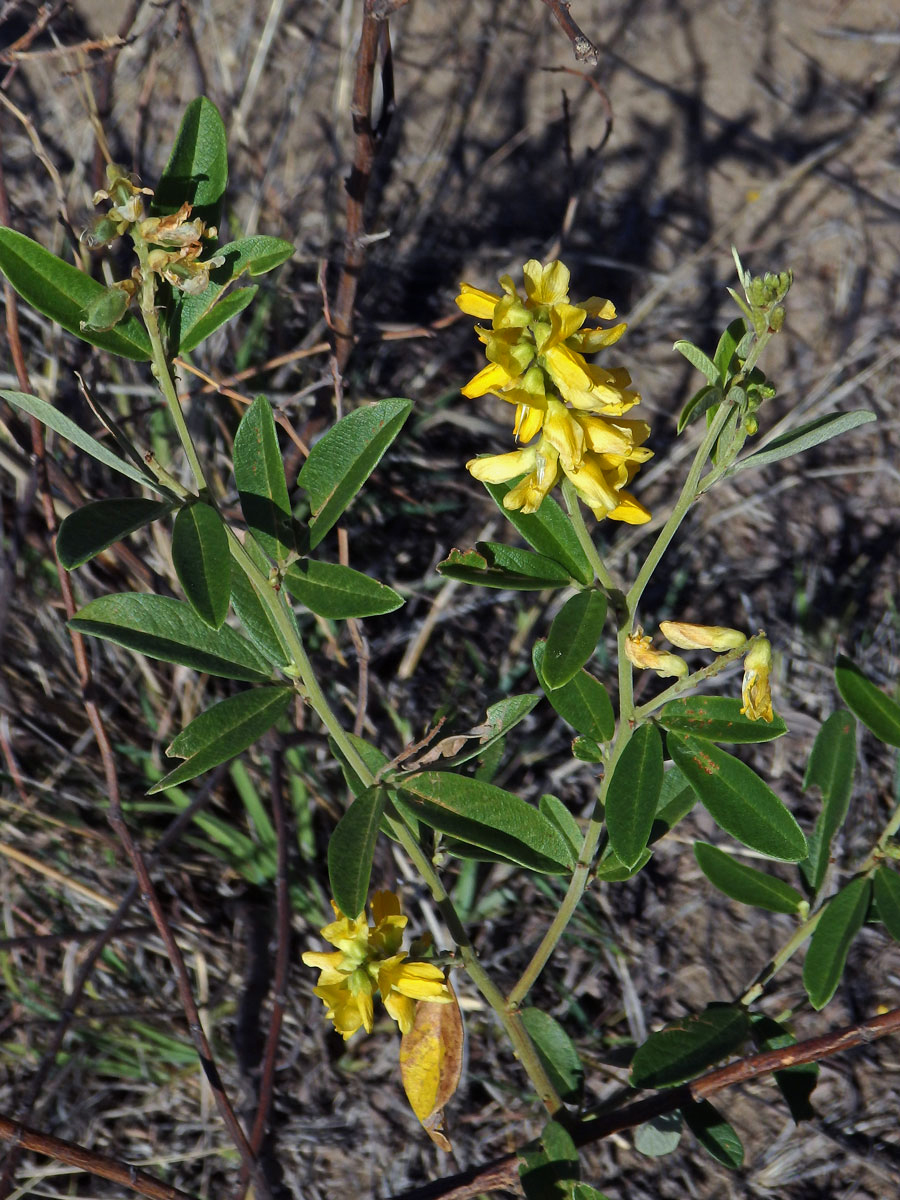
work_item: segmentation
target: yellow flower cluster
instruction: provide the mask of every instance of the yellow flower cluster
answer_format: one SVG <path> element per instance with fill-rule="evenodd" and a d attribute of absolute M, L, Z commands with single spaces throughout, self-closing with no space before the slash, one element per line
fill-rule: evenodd
<path fill-rule="evenodd" d="M 355 919 L 346 918 L 332 901 L 337 920 L 320 930 L 323 938 L 338 948 L 330 953 L 305 952 L 302 957 L 304 963 L 321 971 L 315 994 L 326 1004 L 327 1016 L 346 1040 L 362 1026 L 368 1034 L 373 1029 L 373 996 L 378 991 L 389 1014 L 399 1025 L 401 1032 L 408 1033 L 413 1027 L 416 1001 L 448 1002 L 452 999 L 442 971 L 432 963 L 411 961 L 400 947 L 408 918 L 401 914 L 399 898 L 391 891 L 378 891 L 370 903 L 375 924 L 370 927 L 363 912 Z"/>
<path fill-rule="evenodd" d="M 612 321 L 616 314 L 611 302 L 594 296 L 578 306 L 568 302 L 569 270 L 558 260 L 543 266 L 535 259 L 524 265 L 524 298 L 508 275 L 500 278 L 501 296 L 462 283 L 455 303 L 467 314 L 492 324 L 475 328 L 489 362 L 461 391 L 470 399 L 490 393 L 515 405 L 514 437 L 521 443 L 533 443 L 511 453 L 474 459 L 466 464 L 471 474 L 484 482 L 501 484 L 525 473 L 525 477 L 503 498 L 506 509 L 535 512 L 549 492 L 565 475 L 598 519 L 606 517 L 638 525 L 650 520 L 650 513 L 624 489 L 652 452 L 642 445 L 650 431 L 648 423 L 623 416 L 641 400 L 625 368 L 605 368 L 587 362 L 586 357 L 616 342 L 625 330 L 624 323 L 606 327 L 585 324 L 587 320 Z"/>

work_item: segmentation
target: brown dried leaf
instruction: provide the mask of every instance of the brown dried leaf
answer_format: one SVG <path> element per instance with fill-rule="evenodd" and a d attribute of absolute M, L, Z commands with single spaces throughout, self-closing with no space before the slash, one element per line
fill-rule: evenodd
<path fill-rule="evenodd" d="M 402 1082 L 412 1109 L 433 1142 L 446 1151 L 451 1150 L 451 1144 L 442 1131 L 444 1106 L 456 1091 L 461 1073 L 464 1041 L 464 1033 L 459 1005 L 454 995 L 451 1003 L 421 1001 L 417 1004 L 413 1029 L 401 1038 L 400 1063 Z"/>

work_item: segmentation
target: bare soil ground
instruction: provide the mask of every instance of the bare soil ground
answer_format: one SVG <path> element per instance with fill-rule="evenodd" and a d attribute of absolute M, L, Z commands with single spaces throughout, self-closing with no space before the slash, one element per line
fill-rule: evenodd
<path fill-rule="evenodd" d="M 760 754 L 775 787 L 803 822 L 816 814 L 800 783 L 813 736 L 836 702 L 830 671 L 837 649 L 851 653 L 886 688 L 898 678 L 898 357 L 900 353 L 900 25 L 890 0 L 572 3 L 572 15 L 601 49 L 599 66 L 585 70 L 539 0 L 414 0 L 391 18 L 396 107 L 380 147 L 368 199 L 369 252 L 357 295 L 357 344 L 343 383 L 346 405 L 397 394 L 415 398 L 415 417 L 348 520 L 351 564 L 405 591 L 401 613 L 367 625 L 371 670 L 366 733 L 396 754 L 444 711 L 463 730 L 506 690 L 533 688 L 528 647 L 549 618 L 522 596 L 442 588 L 433 565 L 502 525 L 463 465 L 475 452 L 506 448 L 508 415 L 458 393 L 480 363 L 470 324 L 452 304 L 460 278 L 485 288 L 529 258 L 562 257 L 573 271 L 572 296 L 609 295 L 630 326 L 616 353 L 640 387 L 656 453 L 635 491 L 655 513 L 676 495 L 688 454 L 673 422 L 699 380 L 670 346 L 684 336 L 709 349 L 732 316 L 733 242 L 752 271 L 794 269 L 786 328 L 764 365 L 780 390 L 760 420 L 765 435 L 837 408 L 870 408 L 879 418 L 844 440 L 758 474 L 741 474 L 695 508 L 646 603 L 646 625 L 668 616 L 768 630 L 779 653 L 775 700 L 791 736 Z M 98 167 L 86 96 L 94 95 L 113 152 L 151 184 L 164 163 L 184 105 L 202 91 L 220 107 L 230 132 L 229 234 L 272 233 L 299 248 L 250 310 L 194 357 L 215 380 L 252 368 L 235 386 L 247 397 L 264 390 L 307 438 L 334 417 L 319 271 L 333 290 L 342 251 L 359 1 L 120 5 L 78 0 L 55 5 L 39 38 L 16 48 L 38 6 L 0 4 L 3 89 L 0 130 L 11 225 L 59 253 L 90 218 Z M 0 873 L 4 928 L 0 948 L 0 1113 L 18 1112 L 90 940 L 131 882 L 129 869 L 103 818 L 104 778 L 83 710 L 24 428 L 5 414 L 0 443 L 3 520 Z M 392 1033 L 342 1043 L 327 1030 L 299 953 L 315 942 L 328 895 L 323 851 L 345 793 L 321 736 L 304 730 L 295 802 L 306 822 L 292 846 L 294 948 L 266 1169 L 278 1197 L 386 1196 L 507 1152 L 538 1131 L 540 1118 L 491 1019 L 463 980 L 469 1046 L 464 1082 L 448 1116 L 455 1153 L 446 1157 L 425 1139 L 401 1095 Z M 536 996 L 573 1034 L 589 1068 L 589 1099 L 600 1102 L 624 1081 L 615 1050 L 666 1020 L 740 993 L 789 935 L 790 921 L 732 905 L 702 882 L 689 845 L 714 832 L 697 817 L 631 882 L 591 895 Z M 232 1191 L 238 1168 L 187 1040 L 169 965 L 138 901 L 132 928 L 102 955 L 29 1123 L 136 1164 L 204 1197 Z M 768 1081 L 741 1088 L 721 1103 L 748 1148 L 744 1168 L 729 1174 L 690 1141 L 658 1161 L 635 1154 L 630 1137 L 613 1137 L 587 1157 L 586 1177 L 612 1199 L 879 1200 L 900 1194 L 899 1047 L 888 1040 L 826 1063 L 813 1100 L 820 1119 L 795 1128 Z M 155 876 L 186 953 L 212 1041 L 241 1114 L 252 1117 L 270 984 L 273 881 L 242 874 L 197 826 L 160 852 Z M 141 802 L 170 737 L 218 690 L 216 683 L 92 643 L 98 692 L 145 849 L 155 846 L 173 813 Z M 73 371 L 161 438 L 149 372 L 109 362 L 19 306 L 32 387 L 86 421 Z M 786 968 L 762 1006 L 772 1015 L 793 1011 L 798 1035 L 809 1036 L 897 1005 L 900 953 L 875 926 L 859 937 L 836 1001 L 819 1015 L 805 1006 L 799 964 Z M 545 926 L 554 896 L 499 866 L 474 875 L 469 909 L 479 952 L 498 978 L 514 978 Z M 532 798 L 553 790 L 580 815 L 591 808 L 593 777 L 569 755 L 569 736 L 543 705 L 515 741 L 499 782 Z M 853 867 L 897 798 L 890 760 L 865 737 L 853 814 L 837 850 L 838 873 Z M 75 574 L 76 599 L 174 581 L 163 545 L 146 534 Z M 17 1195 L 111 1196 L 123 1190 L 26 1154 L 16 1171 Z M 53 486 L 60 517 L 85 498 L 117 494 L 115 482 L 55 440 Z M 211 445 L 226 446 L 244 405 L 192 382 L 191 426 Z M 358 678 L 349 638 L 311 630 L 313 649 L 352 720 Z M 218 771 L 207 793 L 211 813 L 246 830 L 240 779 Z M 633 573 L 649 530 L 605 529 L 614 568 Z M 402 880 L 406 865 L 385 846 L 375 864 L 379 886 Z M 416 925 L 434 917 L 413 884 L 404 897 Z M 249 776 L 267 799 L 265 761 L 254 755 Z M 19 386 L 1 342 L 0 387 Z M 437 619 L 415 656 L 409 651 L 437 603 Z M 128 43 L 114 56 L 110 39 L 122 24 Z"/>

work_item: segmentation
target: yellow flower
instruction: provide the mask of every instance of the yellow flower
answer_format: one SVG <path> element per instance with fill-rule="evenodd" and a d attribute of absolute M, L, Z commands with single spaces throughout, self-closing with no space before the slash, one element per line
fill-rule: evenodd
<path fill-rule="evenodd" d="M 607 300 L 593 297 L 578 306 L 568 301 L 569 271 L 561 262 L 552 262 L 544 266 L 532 259 L 523 268 L 526 297 L 522 299 L 509 275 L 501 277 L 502 296 L 462 283 L 455 303 L 467 314 L 492 323 L 492 329 L 476 327 L 480 339 L 485 345 L 489 366 L 478 372 L 462 389 L 464 395 L 473 398 L 490 393 L 517 404 L 541 405 L 544 388 L 522 388 L 522 376 L 537 365 L 561 395 L 576 406 L 601 412 L 622 413 L 639 400 L 638 394 L 627 389 L 628 373 L 599 369 L 587 363 L 583 356 L 615 343 L 625 330 L 625 326 L 582 328 L 587 319 L 614 320 L 616 308 Z"/>
<path fill-rule="evenodd" d="M 389 891 L 380 891 L 373 896 L 371 904 L 374 925 L 369 925 L 363 912 L 356 919 L 346 918 L 332 901 L 337 920 L 320 930 L 323 938 L 338 948 L 332 953 L 306 952 L 302 955 L 304 964 L 320 969 L 319 982 L 314 992 L 326 1004 L 326 1015 L 345 1040 L 362 1028 L 371 1033 L 374 1019 L 373 1000 L 376 991 L 380 994 L 388 1012 L 405 1034 L 412 1028 L 416 1001 L 448 1002 L 452 999 L 443 974 L 433 963 L 409 961 L 407 953 L 401 949 L 403 934 L 408 918 L 401 914 L 398 896 Z"/>
<path fill-rule="evenodd" d="M 767 639 L 763 638 L 754 644 L 744 661 L 744 674 L 742 684 L 742 706 L 740 711 L 752 720 L 763 719 L 770 723 L 774 717 L 771 696 L 769 678 L 772 665 L 772 656 L 771 645 Z"/>
<path fill-rule="evenodd" d="M 525 297 L 521 297 L 509 275 L 500 278 L 502 294 L 489 293 L 463 282 L 456 303 L 466 313 L 492 324 L 475 328 L 489 363 L 461 389 L 469 399 L 491 393 L 515 405 L 514 436 L 521 443 L 537 442 L 516 453 L 472 459 L 466 466 L 475 477 L 490 483 L 507 482 L 519 475 L 526 475 L 503 499 L 507 509 L 533 513 L 564 474 L 598 519 L 609 518 L 639 525 L 651 519 L 648 511 L 624 489 L 652 452 L 642 445 L 651 431 L 646 423 L 623 415 L 641 400 L 626 369 L 589 364 L 583 357 L 617 341 L 626 327 L 622 324 L 609 328 L 584 324 L 589 319 L 610 321 L 616 316 L 613 304 L 595 296 L 578 306 L 568 302 L 569 271 L 561 262 L 528 261 L 523 268 Z"/>
<path fill-rule="evenodd" d="M 654 649 L 649 635 L 644 635 L 641 627 L 637 626 L 633 634 L 627 636 L 625 642 L 625 655 L 638 669 L 653 669 L 660 677 L 685 677 L 688 673 L 688 664 L 677 655 Z"/>
<path fill-rule="evenodd" d="M 659 628 L 664 637 L 674 645 L 684 649 L 707 649 L 720 653 L 743 646 L 747 640 L 746 634 L 731 628 L 699 625 L 673 621 L 662 621 Z"/>

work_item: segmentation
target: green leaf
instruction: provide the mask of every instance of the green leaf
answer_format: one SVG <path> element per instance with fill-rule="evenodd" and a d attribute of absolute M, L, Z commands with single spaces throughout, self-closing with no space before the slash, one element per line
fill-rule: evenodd
<path fill-rule="evenodd" d="M 273 414 L 268 400 L 263 396 L 258 396 L 243 415 L 234 438 L 233 457 L 234 473 L 243 515 L 249 528 L 266 553 L 279 564 L 283 564 L 297 548 L 294 543 L 290 502 Z"/>
<path fill-rule="evenodd" d="M 601 856 L 595 871 L 595 878 L 601 882 L 622 882 L 639 873 L 651 858 L 651 853 L 648 848 L 642 853 L 638 861 L 630 866 L 621 861 L 609 845 Z"/>
<path fill-rule="evenodd" d="M 214 632 L 197 616 L 189 605 L 176 599 L 141 593 L 122 593 L 99 597 L 80 610 L 68 623 L 70 628 L 105 639 L 153 658 L 180 664 L 202 672 L 249 682 L 266 682 L 271 674 L 270 666 L 252 644 L 226 626 Z"/>
<path fill-rule="evenodd" d="M 739 1048 L 747 1038 L 750 1026 L 748 1013 L 742 1006 L 711 1004 L 701 1013 L 687 1016 L 669 1024 L 649 1037 L 637 1050 L 632 1061 L 630 1082 L 633 1087 L 648 1088 L 670 1087 L 694 1078 Z"/>
<path fill-rule="evenodd" d="M 598 590 L 586 589 L 567 600 L 552 622 L 545 645 L 542 666 L 544 681 L 552 690 L 567 684 L 593 655 L 600 637 L 607 610 L 606 596 Z"/>
<path fill-rule="evenodd" d="M 590 739 L 579 735 L 572 742 L 571 748 L 572 756 L 579 761 L 595 764 L 605 763 L 606 751 L 602 746 Z"/>
<path fill-rule="evenodd" d="M 720 338 L 713 358 L 718 371 L 720 381 L 724 384 L 735 373 L 739 370 L 738 349 L 747 331 L 744 319 L 739 317 L 732 321 L 723 333 Z"/>
<path fill-rule="evenodd" d="M 541 590 L 566 586 L 572 581 L 566 568 L 552 560 L 524 549 L 491 542 L 478 542 L 476 550 L 464 551 L 453 549 L 447 558 L 437 565 L 438 572 L 446 577 L 477 585 L 513 590 Z"/>
<path fill-rule="evenodd" d="M 378 776 L 390 761 L 384 753 L 361 737 L 346 732 L 346 737 L 373 776 Z M 329 745 L 342 770 L 346 782 L 354 796 L 359 797 L 369 787 L 362 780 L 347 760 L 341 747 L 334 739 L 329 738 Z"/>
<path fill-rule="evenodd" d="M 171 503 L 138 498 L 122 498 L 89 502 L 66 517 L 60 525 L 57 541 L 57 551 L 61 564 L 68 570 L 78 567 L 102 551 L 140 528 L 167 515 L 172 509 Z"/>
<path fill-rule="evenodd" d="M 564 1102 L 574 1104 L 580 1103 L 584 1085 L 584 1070 L 575 1046 L 560 1023 L 542 1010 L 534 1007 L 527 1007 L 520 1010 L 520 1017 L 529 1036 L 535 1045 L 539 1056 L 557 1093 Z"/>
<path fill-rule="evenodd" d="M 835 669 L 835 677 L 838 690 L 843 700 L 859 720 L 881 741 L 895 747 L 900 747 L 900 705 L 873 684 L 849 657 L 839 654 Z"/>
<path fill-rule="evenodd" d="M 897 872 L 883 863 L 874 873 L 874 896 L 880 918 L 893 940 L 900 942 L 900 877 Z"/>
<path fill-rule="evenodd" d="M 221 117 L 215 105 L 203 95 L 188 104 L 183 115 L 173 148 L 156 189 L 152 205 L 154 215 L 174 213 L 186 200 L 192 205 L 192 218 L 199 217 L 209 225 L 218 225 L 228 176 L 227 134 Z"/>
<path fill-rule="evenodd" d="M 225 289 L 242 275 L 258 276 L 278 266 L 294 253 L 294 247 L 289 243 L 276 238 L 257 236 L 238 240 L 221 247 L 215 252 L 226 259 L 223 265 L 212 270 L 208 287 L 198 297 L 179 292 L 176 308 L 169 320 L 170 341 L 182 354 L 190 351 L 223 324 L 244 309 L 258 292 L 257 286 L 244 287 L 223 296 Z"/>
<path fill-rule="evenodd" d="M 635 1150 L 648 1157 L 662 1157 L 671 1153 L 676 1149 L 681 1139 L 682 1129 L 682 1114 L 678 1110 L 668 1113 L 660 1114 L 637 1126 L 633 1132 Z"/>
<path fill-rule="evenodd" d="M 313 447 L 298 477 L 298 484 L 307 492 L 311 508 L 310 535 L 310 549 L 314 549 L 341 516 L 401 429 L 412 408 L 412 401 L 405 399 L 391 398 L 355 410 L 336 423 Z"/>
<path fill-rule="evenodd" d="M 830 898 L 812 935 L 803 967 L 803 982 L 813 1008 L 819 1010 L 828 1003 L 839 985 L 851 944 L 863 924 L 871 901 L 872 881 L 864 876 L 852 881 Z"/>
<path fill-rule="evenodd" d="M 328 849 L 328 869 L 332 894 L 339 909 L 344 915 L 354 919 L 364 910 L 368 893 L 375 846 L 387 798 L 386 790 L 379 785 L 365 790 L 353 801 L 336 826 L 330 838 Z"/>
<path fill-rule="evenodd" d="M 550 1119 L 545 1125 L 538 1140 L 529 1143 L 519 1151 L 519 1177 L 526 1200 L 565 1200 L 571 1189 L 571 1182 L 578 1179 L 580 1173 L 578 1153 L 571 1136 L 564 1126 Z"/>
<path fill-rule="evenodd" d="M 536 513 L 530 514 L 509 510 L 503 507 L 503 499 L 512 488 L 512 483 L 494 484 L 484 484 L 504 516 L 531 546 L 540 554 L 555 561 L 565 568 L 570 576 L 584 585 L 590 585 L 594 579 L 593 571 L 568 517 L 550 495 L 545 498 Z"/>
<path fill-rule="evenodd" d="M 736 698 L 698 695 L 668 702 L 659 712 L 657 719 L 664 728 L 713 742 L 738 743 L 754 743 L 772 740 L 785 734 L 788 730 L 783 720 L 776 715 L 771 722 L 751 719 L 741 714 L 741 701 Z"/>
<path fill-rule="evenodd" d="M 98 441 L 58 410 L 37 397 L 16 391 L 0 390 L 0 396 L 14 407 L 30 415 L 100 462 L 141 485 L 161 493 L 162 489 L 155 479 L 119 457 Z"/>
<path fill-rule="evenodd" d="M 584 836 L 578 823 L 566 806 L 559 798 L 551 794 L 543 794 L 539 802 L 539 811 L 553 823 L 565 839 L 572 853 L 573 859 L 577 860 L 584 841 Z"/>
<path fill-rule="evenodd" d="M 814 787 L 819 789 L 822 799 L 822 808 L 809 841 L 810 854 L 801 867 L 813 893 L 817 893 L 823 882 L 829 862 L 832 840 L 846 818 L 852 793 L 856 761 L 856 720 L 846 709 L 840 709 L 830 715 L 818 733 L 809 758 L 803 782 L 804 791 Z"/>
<path fill-rule="evenodd" d="M 287 709 L 295 693 L 291 687 L 262 687 L 242 692 L 217 703 L 194 719 L 172 742 L 166 752 L 168 756 L 187 760 L 152 786 L 146 794 L 153 794 L 182 783 L 238 755 L 264 735 Z"/>
<path fill-rule="evenodd" d="M 534 644 L 532 655 L 536 676 L 551 705 L 560 717 L 585 737 L 597 743 L 607 742 L 613 737 L 615 730 L 615 716 L 609 696 L 603 684 L 583 668 L 564 686 L 551 690 L 544 680 L 542 671 L 546 644 L 542 639 Z"/>
<path fill-rule="evenodd" d="M 792 815 L 775 794 L 751 768 L 711 743 L 669 732 L 667 742 L 670 754 L 704 806 L 719 826 L 745 845 L 773 859 L 796 862 L 808 856 L 808 847 L 802 831 Z"/>
<path fill-rule="evenodd" d="M 211 283 L 206 291 L 200 297 L 180 296 L 169 319 L 169 341 L 173 353 L 186 354 L 194 349 L 219 328 L 241 312 L 251 303 L 258 291 L 257 285 L 242 287 L 218 299 L 219 295 L 223 289 Z M 195 311 L 214 288 L 217 293 L 214 304 L 204 306 L 200 314 Z"/>
<path fill-rule="evenodd" d="M 295 246 L 291 243 L 279 238 L 261 235 L 255 235 L 229 243 L 217 249 L 217 255 L 223 255 L 226 261 L 223 266 L 215 269 L 212 277 L 222 284 L 233 281 L 245 273 L 253 277 L 258 277 L 274 269 L 289 259 L 295 252 Z"/>
<path fill-rule="evenodd" d="M 658 728 L 651 722 L 636 728 L 615 765 L 606 798 L 606 822 L 611 847 L 618 858 L 628 867 L 636 866 L 646 848 L 657 809 L 664 777 L 662 743 Z"/>
<path fill-rule="evenodd" d="M 699 1100 L 683 1106 L 681 1110 L 685 1122 L 700 1143 L 715 1160 L 731 1169 L 737 1169 L 742 1166 L 744 1159 L 744 1152 L 742 1144 L 735 1130 L 721 1115 L 709 1101 Z"/>
<path fill-rule="evenodd" d="M 679 416 L 676 429 L 679 434 L 687 427 L 721 402 L 723 398 L 722 388 L 717 384 L 707 384 L 702 387 L 686 402 Z"/>
<path fill-rule="evenodd" d="M 554 823 L 518 796 L 482 781 L 454 774 L 433 771 L 420 773 L 397 782 L 402 794 L 395 802 L 408 801 L 418 819 L 441 832 L 518 864 L 539 872 L 562 874 L 573 870 L 576 860 L 569 845 Z"/>
<path fill-rule="evenodd" d="M 171 547 L 173 563 L 188 602 L 200 618 L 214 630 L 220 629 L 227 615 L 231 591 L 231 559 L 226 529 L 217 511 L 205 503 L 197 502 L 180 510 L 175 520 Z"/>
<path fill-rule="evenodd" d="M 381 615 L 395 610 L 405 602 L 396 591 L 362 573 L 342 565 L 308 559 L 293 563 L 283 574 L 283 584 L 293 597 L 319 616 L 335 619 Z"/>
<path fill-rule="evenodd" d="M 803 896 L 793 887 L 777 878 L 748 866 L 709 843 L 699 841 L 694 844 L 695 857 L 704 874 L 717 889 L 738 902 L 773 912 L 796 914 L 804 902 Z"/>
<path fill-rule="evenodd" d="M 764 448 L 735 463 L 730 469 L 730 474 L 752 467 L 759 467 L 788 458 L 876 419 L 875 413 L 867 410 L 856 410 L 851 412 L 826 414 L 774 439 Z"/>
<path fill-rule="evenodd" d="M 816 1115 L 809 1099 L 816 1085 L 820 1067 L 814 1062 L 796 1064 L 774 1072 L 773 1078 L 788 1106 L 791 1116 L 795 1122 L 812 1119 Z M 763 1014 L 755 1013 L 751 1015 L 753 1043 L 762 1051 L 779 1050 L 796 1044 L 797 1040 L 786 1028 Z"/>
<path fill-rule="evenodd" d="M 281 667 L 288 667 L 290 659 L 282 644 L 278 628 L 267 607 L 259 597 L 253 585 L 238 564 L 232 558 L 231 571 L 231 603 L 247 637 L 270 662 Z M 286 603 L 283 608 L 292 623 L 295 618 Z"/>
<path fill-rule="evenodd" d="M 673 349 L 680 353 L 699 371 L 705 375 L 709 384 L 714 385 L 720 381 L 720 372 L 715 363 L 698 347 L 689 341 L 685 340 L 678 340 L 673 344 Z"/>
<path fill-rule="evenodd" d="M 660 794 L 659 803 L 651 831 L 650 845 L 663 837 L 695 807 L 698 798 L 677 766 L 672 765 L 666 770 Z"/>
<path fill-rule="evenodd" d="M 138 361 L 150 360 L 151 354 L 150 342 L 144 326 L 136 316 L 128 314 L 114 328 L 107 331 L 81 330 L 80 324 L 89 308 L 107 291 L 105 286 L 71 264 L 59 258 L 31 239 L 11 229 L 0 227 L 0 269 L 18 294 L 33 308 L 82 340 L 119 356 Z"/>

